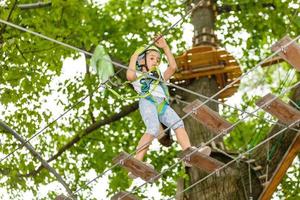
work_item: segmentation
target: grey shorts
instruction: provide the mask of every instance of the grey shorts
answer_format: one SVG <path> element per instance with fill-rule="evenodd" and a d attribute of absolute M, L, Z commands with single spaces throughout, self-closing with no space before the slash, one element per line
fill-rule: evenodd
<path fill-rule="evenodd" d="M 158 115 L 157 109 L 155 104 L 147 99 L 141 98 L 139 101 L 139 109 L 143 120 L 146 127 L 146 133 L 150 134 L 156 137 L 159 135 L 160 127 L 160 122 L 164 124 L 165 126 L 170 127 L 172 128 L 170 129 L 176 130 L 177 128 L 181 128 L 185 127 L 183 122 L 176 112 L 168 105 L 165 111 L 162 115 Z M 155 97 L 155 98 L 159 104 L 163 101 L 163 98 L 157 97 Z"/>

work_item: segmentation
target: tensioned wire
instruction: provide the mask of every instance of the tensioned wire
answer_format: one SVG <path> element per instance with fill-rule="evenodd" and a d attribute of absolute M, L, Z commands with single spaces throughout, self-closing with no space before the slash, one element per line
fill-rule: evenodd
<path fill-rule="evenodd" d="M 276 124 L 276 125 L 283 126 L 287 128 L 288 129 L 298 131 L 298 130 L 288 126 L 286 127 L 286 125 L 283 124 L 278 121 Z M 299 105 L 293 101 L 293 100 L 289 98 L 290 102 L 291 103 L 298 109 L 300 109 Z M 286 78 L 285 82 L 281 85 L 279 87 L 280 90 L 284 89 L 283 88 L 284 83 L 288 81 L 287 80 L 288 78 Z M 265 119 L 263 120 L 268 121 L 272 123 L 274 122 L 272 120 Z M 287 74 L 287 77 L 288 77 L 291 71 L 291 68 Z M 295 18 L 297 12 L 296 11 L 298 10 L 295 10 L 295 13 L 293 18 Z M 182 101 L 181 102 L 186 104 L 188 103 L 180 100 L 178 101 Z M 295 73 L 293 77 L 291 80 L 291 83 L 292 81 L 295 76 Z M 290 27 L 289 26 L 287 30 L 289 30 Z M 245 183 L 243 183 L 243 187 L 245 187 L 244 184 Z M 269 145 L 269 142 L 270 140 L 267 141 Z M 258 148 L 256 147 L 252 149 Z M 287 33 L 290 31 L 285 32 Z M 183 193 L 186 191 L 181 192 Z M 245 155 L 247 153 L 246 151 Z M 269 72 L 269 67 L 268 70 Z M 267 181 L 267 176 L 266 179 Z M 238 161 L 237 159 L 236 161 Z M 243 178 L 242 181 L 243 182 Z M 177 194 L 176 196 L 178 196 Z M 251 196 L 250 198 L 252 198 Z M 278 66 L 278 63 L 277 64 Z M 245 188 L 244 189 L 245 191 Z M 245 193 L 246 195 L 246 192 Z"/>
<path fill-rule="evenodd" d="M 300 38 L 300 35 L 298 36 L 286 44 L 281 47 L 281 49 L 279 49 L 269 56 L 261 61 L 255 66 L 238 78 L 213 95 L 208 99 L 199 105 L 195 107 L 189 112 L 184 115 L 181 119 L 184 119 L 197 110 L 211 99 L 217 96 L 222 92 L 229 88 L 230 87 L 242 78 L 247 75 L 251 72 L 255 70 L 257 68 L 263 63 L 267 60 L 271 58 L 278 53 L 283 50 L 292 43 Z M 247 117 L 248 116 L 246 116 L 225 130 L 221 132 L 221 133 L 214 137 L 204 144 L 204 145 L 208 144 L 213 141 L 217 138 L 225 133 L 236 125 L 240 122 Z M 153 180 L 161 175 L 167 171 L 172 168 L 183 160 L 185 159 L 183 158 L 178 161 L 178 162 L 174 164 L 166 170 L 163 171 L 163 172 L 152 178 Z M 146 147 L 147 146 L 149 146 L 150 142 L 142 146 L 134 152 L 134 153 Z M 147 184 L 147 183 L 152 180 L 147 181 L 138 187 L 135 188 L 131 193 L 141 187 Z M 177 120 L 172 126 L 171 126 L 165 129 L 164 132 L 165 132 L 175 125 L 177 123 L 181 120 Z M 202 147 L 200 146 L 191 153 L 192 154 L 199 150 Z M 122 196 L 121 199 L 126 196 L 129 194 L 126 194 Z M 256 112 L 259 108 L 255 110 L 252 113 Z M 131 153 L 128 157 L 132 156 L 132 154 Z M 124 160 L 127 159 L 126 157 Z M 122 162 L 121 160 L 120 163 Z"/>
<path fill-rule="evenodd" d="M 279 52 L 284 48 L 285 48 L 292 43 L 300 38 L 300 34 L 299 36 L 295 38 L 291 41 L 286 44 L 280 49 L 274 52 L 274 53 L 258 63 L 257 65 L 241 76 L 229 84 L 221 90 L 211 97 L 207 97 L 207 100 L 205 101 L 201 104 L 193 109 L 181 118 L 181 119 L 185 119 L 187 117 L 192 113 L 208 102 L 209 100 L 213 101 L 214 96 L 215 97 L 225 90 L 230 87 L 238 81 L 243 77 L 247 75 L 252 71 L 253 71 L 257 68 L 263 63 L 267 60 L 271 58 Z M 119 164 L 121 163 L 125 160 L 131 157 L 137 152 L 145 148 L 151 144 L 151 142 L 147 142 L 149 143 L 146 143 L 119 162 Z M 136 188 L 135 189 L 134 191 L 139 188 L 145 185 L 153 179 L 164 173 L 182 161 L 184 159 L 182 159 L 176 163 L 169 168 L 165 170 L 160 174 L 159 175 L 154 177 L 140 186 Z M 189 91 L 188 89 L 182 88 L 181 87 L 171 83 L 166 83 L 166 84 L 171 86 L 182 90 L 188 92 L 198 95 L 197 93 Z M 87 183 L 90 183 L 94 181 L 118 165 L 118 162 L 111 167 L 103 173 L 98 176 Z M 164 132 L 165 132 L 172 128 L 175 124 L 179 122 L 179 120 L 172 125 L 164 130 Z M 127 196 L 129 194 L 126 194 L 122 196 L 119 198 L 121 199 Z M 214 140 L 218 137 L 212 138 L 212 142 Z M 155 79 L 157 78 L 153 77 L 149 76 L 149 77 Z M 200 150 L 201 147 L 196 148 Z M 124 68 L 128 69 L 128 66 Z M 240 119 L 238 123 L 241 121 Z M 196 150 L 192 152 L 196 152 Z M 234 127 L 229 127 L 232 128 Z M 300 130 L 295 130 L 298 131 Z M 222 132 L 221 135 L 223 134 Z"/>
<path fill-rule="evenodd" d="M 184 157 L 180 159 L 179 160 L 179 161 L 169 167 L 165 170 L 159 174 L 153 177 L 152 178 L 141 185 L 132 190 L 130 193 L 133 193 L 135 191 L 148 183 L 156 178 L 160 177 L 163 174 L 171 169 L 185 159 L 185 157 L 189 157 L 196 152 L 203 146 L 205 146 L 226 133 L 233 128 L 238 124 L 248 117 L 249 116 L 245 116 L 233 124 L 229 127 L 222 131 L 217 135 L 212 138 L 208 141 L 198 147 L 190 153 Z M 270 100 L 266 102 L 260 107 L 251 112 L 253 113 L 257 112 L 260 108 L 265 106 L 272 102 L 273 101 L 279 97 L 276 96 Z M 294 85 L 286 89 L 280 96 L 290 90 L 300 85 L 300 82 L 299 82 Z M 129 193 L 127 193 L 120 197 L 120 199 L 121 199 L 127 196 Z M 289 127 L 284 128 L 284 130 L 287 129 L 291 126 L 287 126 Z M 196 110 L 198 109 L 197 107 L 201 107 L 197 105 L 196 109 Z M 189 113 L 193 113 L 194 108 L 193 110 Z"/>
<path fill-rule="evenodd" d="M 296 39 L 297 39 L 297 38 L 296 37 Z"/>
<path fill-rule="evenodd" d="M 122 67 L 123 67 L 121 64 L 113 62 L 115 65 Z M 228 89 L 226 88 L 230 86 L 232 85 L 228 85 L 227 87 L 223 88 L 223 90 Z M 173 85 L 173 87 L 177 87 L 178 89 L 178 86 Z M 297 39 L 299 38 L 297 38 L 292 41 L 290 42 L 292 42 Z M 3 20 L 0 20 L 1 23 Z M 91 55 L 89 52 L 88 55 Z M 284 46 L 290 45 L 288 44 Z M 81 52 L 84 50 L 80 50 Z M 274 54 L 277 53 L 276 51 Z M 251 69 L 254 70 L 254 68 Z M 201 106 L 200 104 L 199 108 Z M 167 130 L 168 129 L 164 130 L 167 131 Z M 152 78 L 151 76 L 150 78 Z M 170 83 L 169 85 L 171 85 Z M 210 98 L 209 100 L 211 100 Z M 26 30 L 26 29 L 25 28 L 25 30 Z M 58 42 L 59 42 L 59 41 L 58 40 Z M 69 46 L 70 46 L 70 45 L 69 44 Z M 76 47 L 75 46 L 75 48 L 76 48 Z M 78 48 L 77 47 L 77 49 L 78 49 Z M 279 50 L 278 51 L 279 53 Z M 120 66 L 120 65 L 121 65 L 122 66 Z M 247 73 L 248 73 L 248 72 L 247 71 Z M 244 73 L 244 75 L 245 75 L 245 74 Z M 241 77 L 240 76 L 240 78 L 241 78 Z M 233 83 L 234 83 L 234 82 L 233 81 Z M 220 92 L 221 92 L 221 91 L 220 90 Z M 212 97 L 211 96 L 211 98 L 212 98 Z M 144 148 L 144 147 L 143 146 L 143 148 Z"/>
<path fill-rule="evenodd" d="M 48 37 L 43 35 L 29 30 L 6 21 L 0 19 L 0 22 L 21 30 L 27 32 L 28 32 L 35 35 L 59 44 L 67 47 L 78 51 L 88 55 L 92 55 L 91 53 L 78 48 L 64 43 Z M 188 90 L 184 88 L 180 88 L 179 86 L 171 84 L 168 84 L 171 86 L 179 88 L 177 89 L 182 89 L 187 92 L 189 92 Z M 126 67 L 119 63 L 112 61 L 113 64 L 120 67 Z M 203 2 L 199 2 L 194 8 L 189 11 L 189 13 L 193 11 L 196 7 L 200 5 Z M 179 22 L 182 18 L 172 26 L 173 28 L 176 24 L 180 23 Z M 209 100 L 214 101 L 218 103 L 218 101 L 213 99 L 209 99 Z M 155 77 L 148 76 L 151 78 L 155 79 Z M 201 97 L 205 98 L 205 96 L 200 95 Z M 189 14 L 187 14 L 183 17 L 185 17 Z M 199 97 L 199 94 L 198 93 L 194 93 L 194 94 L 198 94 Z M 167 29 L 170 30 L 170 29 L 171 28 Z M 244 112 L 243 110 L 242 112 Z"/>
<path fill-rule="evenodd" d="M 299 39 L 300 35 L 299 36 L 295 38 L 291 41 L 281 47 L 282 48 L 278 50 L 273 53 L 273 54 L 257 64 L 256 66 L 228 85 L 211 97 L 201 104 L 195 108 L 191 110 L 191 111 L 181 118 L 182 119 L 184 119 L 185 118 L 198 109 L 207 102 L 218 95 L 225 90 L 230 87 L 239 80 L 250 72 L 257 68 L 268 59 L 272 57 L 279 52 L 284 50 L 284 49 L 295 41 Z M 176 163 L 156 176 L 146 182 L 140 186 L 135 188 L 131 193 L 141 187 L 145 185 L 150 181 L 158 177 L 170 169 L 177 164 L 181 162 L 184 158 L 182 158 Z M 221 131 L 226 133 L 226 130 L 229 130 L 235 126 L 244 119 L 247 117 L 244 117 L 244 118 L 240 120 L 224 131 Z M 204 145 L 208 144 L 215 139 L 220 136 L 224 134 L 222 133 L 213 138 L 205 144 Z M 134 153 L 144 148 L 149 145 L 150 142 L 142 146 L 134 152 Z M 178 122 L 180 121 L 177 121 L 171 126 L 165 129 L 164 132 L 165 132 L 168 130 Z M 131 153 L 129 156 L 122 160 L 121 159 L 120 163 L 124 162 L 122 161 L 128 158 L 133 155 Z M 190 155 L 196 152 L 201 146 L 199 147 L 191 153 L 188 155 Z M 127 196 L 129 193 L 124 195 L 117 199 L 121 199 Z M 260 109 L 261 108 L 259 108 L 252 112 L 253 113 Z M 277 97 L 269 101 L 271 102 L 277 98 Z M 175 84 L 173 87 L 177 87 Z M 171 85 L 173 84 L 169 84 L 167 85 Z M 268 101 L 266 104 L 269 103 Z"/>
<path fill-rule="evenodd" d="M 25 144 L 29 142 L 38 135 L 42 133 L 49 127 L 61 118 L 78 105 L 86 99 L 91 94 L 88 94 L 79 100 L 79 101 L 72 105 L 65 111 L 56 118 L 49 123 L 43 128 L 39 131 L 34 134 L 28 139 L 18 147 L 14 150 L 2 158 L 1 157 L 0 163 L 5 160 L 11 155 L 13 154 L 18 150 L 25 146 Z M 104 85 L 105 85 L 108 80 L 102 83 L 95 89 L 90 93 L 92 93 L 99 89 Z M 123 69 L 119 69 L 115 74 L 116 75 L 120 73 Z"/>
<path fill-rule="evenodd" d="M 243 153 L 242 153 L 234 159 L 224 165 L 218 169 L 218 170 L 211 173 L 206 176 L 184 190 L 179 192 L 179 193 L 172 197 L 175 197 L 187 191 L 196 185 L 202 182 L 214 174 L 225 168 L 236 161 L 243 158 L 243 156 L 250 153 L 250 152 L 263 145 L 267 142 L 279 135 L 283 132 L 290 128 L 291 127 L 297 124 L 300 120 L 298 120 L 289 125 L 285 128 L 279 131 L 273 135 L 264 140 L 254 147 L 250 149 Z M 168 200 L 172 199 L 171 197 L 170 199 L 166 199 Z"/>
<path fill-rule="evenodd" d="M 87 55 L 93 56 L 92 55 L 91 53 L 78 48 L 48 37 L 43 35 L 29 30 L 6 21 L 0 19 L 0 22 L 13 27 L 32 34 L 45 39 L 61 45 L 72 49 L 83 53 Z M 19 149 L 21 148 L 32 139 L 43 132 L 46 129 L 52 124 L 58 120 L 71 110 L 73 108 L 81 102 L 85 100 L 89 95 L 85 96 L 87 97 L 82 98 L 79 102 L 75 104 L 69 109 L 53 121 L 50 123 L 40 131 L 35 134 L 28 140 L 22 145 L 6 156 L 0 161 L 1 162 L 7 158 Z M 187 16 L 195 9 L 202 4 L 203 1 L 201 1 L 189 11 L 187 12 L 185 16 L 180 18 L 177 22 L 163 32 L 165 34 L 173 28 L 182 20 Z M 146 47 L 145 50 L 149 48 L 152 45 L 159 39 L 164 35 L 159 36 L 154 42 Z M 115 62 L 111 62 L 117 66 L 121 65 L 119 63 Z M 97 89 L 104 85 L 107 82 L 100 84 L 100 85 Z M 112 76 L 114 76 L 121 71 L 122 70 L 119 71 Z"/>
<path fill-rule="evenodd" d="M 295 125 L 300 122 L 300 120 L 297 120 L 286 127 L 279 131 L 273 135 L 267 138 L 252 148 L 240 154 L 235 158 L 218 169 L 216 171 L 212 172 L 203 178 L 194 183 L 184 190 L 179 192 L 171 198 L 165 200 L 170 200 L 189 190 L 198 184 L 204 181 L 216 173 L 219 173 L 221 169 L 222 170 L 229 166 L 231 164 L 241 159 L 245 156 L 250 153 L 257 148 L 261 146 L 278 136 L 285 131 Z"/>
<path fill-rule="evenodd" d="M 221 90 L 211 97 L 207 97 L 207 100 L 205 101 L 201 104 L 182 117 L 181 119 L 185 119 L 187 117 L 192 113 L 208 102 L 209 100 L 213 101 L 214 96 L 215 97 L 225 90 L 230 87 L 238 81 L 243 77 L 247 75 L 252 71 L 253 71 L 257 68 L 263 63 L 275 55 L 279 52 L 284 48 L 285 48 L 292 43 L 300 38 L 300 34 L 299 36 L 295 38 L 291 41 L 286 44 L 280 49 L 276 51 L 271 55 L 260 62 L 254 67 L 234 81 L 229 84 Z M 148 142 L 143 145 L 130 154 L 118 163 L 115 164 L 103 173 L 96 177 L 87 183 L 89 184 L 99 178 L 125 160 L 131 157 L 137 152 L 145 148 L 151 144 L 151 142 Z M 182 88 L 181 87 L 171 83 L 166 84 L 191 93 L 188 89 Z M 172 125 L 164 130 L 164 132 L 165 132 L 172 128 L 175 124 L 179 122 L 179 120 Z M 156 177 L 153 177 L 153 178 L 143 184 L 135 189 L 135 190 L 143 186 Z M 147 76 L 153 79 L 157 80 L 157 78 L 151 76 Z M 119 198 L 123 198 L 128 195 L 127 194 Z M 126 68 L 127 69 L 129 68 L 125 66 L 121 66 Z M 212 141 L 216 139 L 217 138 L 213 138 Z M 74 193 L 80 191 L 81 187 L 79 190 Z M 200 150 L 200 147 L 196 148 Z M 179 162 L 174 165 L 178 164 L 181 160 Z M 195 149 L 195 151 L 193 153 L 197 151 Z M 173 166 L 172 164 L 171 169 Z M 296 131 L 298 131 L 297 128 Z M 166 172 L 166 171 L 167 170 L 163 171 Z"/>
<path fill-rule="evenodd" d="M 12 27 L 34 35 L 40 37 L 44 39 L 58 44 L 77 51 L 83 53 L 87 55 L 92 56 L 93 54 L 84 50 L 54 39 L 39 33 L 30 30 L 17 25 L 7 21 L 0 19 L 0 23 L 2 23 L 8 25 Z M 42 129 L 36 133 L 27 140 L 26 140 L 24 144 L 21 145 L 10 153 L 0 160 L 0 163 L 16 152 L 16 151 L 20 149 L 27 143 L 35 137 L 40 134 L 44 131 L 51 125 L 57 121 L 61 118 L 76 106 L 87 98 L 90 94 L 89 94 L 83 98 L 78 102 L 73 105 L 62 114 L 47 125 Z M 187 13 L 171 26 L 163 32 L 165 34 L 175 27 L 176 25 L 195 10 L 196 8 L 202 4 L 203 0 L 200 1 L 200 2 L 187 12 Z M 121 67 L 121 69 L 115 73 L 110 78 L 117 75 L 125 66 L 117 62 L 109 60 L 102 58 L 103 59 L 111 62 L 116 66 Z M 147 49 L 163 36 L 164 35 L 162 35 L 158 37 L 158 38 L 145 48 L 145 50 Z M 100 84 L 94 91 L 95 91 L 102 87 L 106 84 L 108 80 L 103 83 Z"/>
<path fill-rule="evenodd" d="M 290 75 L 293 69 L 291 67 L 286 74 L 286 75 L 283 82 L 280 83 L 277 90 L 277 93 L 281 91 L 282 91 L 282 90 L 287 82 L 289 81 Z M 260 132 L 255 133 L 257 134 L 252 134 L 254 135 L 250 138 L 248 143 L 249 143 L 250 147 L 254 145 L 251 145 L 256 142 L 258 137 L 259 137 Z M 280 125 L 281 127 L 282 123 L 278 121 L 273 124 Z M 292 82 L 294 78 L 294 76 L 293 76 L 289 84 L 287 85 L 291 85 Z M 246 144 L 240 147 L 245 147 L 247 144 Z M 263 119 L 261 120 L 267 121 L 269 120 Z M 277 66 L 279 66 L 279 63 L 277 63 Z M 284 125 L 282 126 L 287 126 L 285 125 Z M 270 121 L 272 121 L 271 119 Z"/>

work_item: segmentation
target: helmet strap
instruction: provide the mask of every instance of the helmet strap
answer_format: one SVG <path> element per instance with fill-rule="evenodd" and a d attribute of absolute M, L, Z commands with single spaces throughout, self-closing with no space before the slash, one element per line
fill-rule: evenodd
<path fill-rule="evenodd" d="M 147 63 L 147 51 L 145 51 L 145 57 L 144 55 L 145 62 L 145 66 L 148 73 L 149 69 Z"/>

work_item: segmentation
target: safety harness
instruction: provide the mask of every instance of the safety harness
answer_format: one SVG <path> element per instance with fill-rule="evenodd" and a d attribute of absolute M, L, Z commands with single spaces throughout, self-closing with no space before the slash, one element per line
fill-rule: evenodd
<path fill-rule="evenodd" d="M 149 75 L 155 77 L 159 79 L 157 80 L 155 80 L 148 77 L 149 78 L 144 78 L 140 80 L 141 86 L 142 84 L 141 91 L 141 95 L 148 94 L 143 97 L 152 103 L 155 104 L 156 107 L 159 115 L 163 115 L 166 109 L 169 104 L 169 94 L 168 89 L 164 82 L 163 82 L 161 77 L 162 77 L 160 70 L 159 70 L 156 66 L 154 70 L 149 72 Z M 162 102 L 159 103 L 152 94 L 152 92 L 153 91 L 149 92 L 151 85 L 152 83 L 153 85 L 153 90 L 155 90 L 158 85 L 160 85 L 166 97 L 164 98 Z M 156 73 L 159 76 L 157 77 L 155 76 Z"/>

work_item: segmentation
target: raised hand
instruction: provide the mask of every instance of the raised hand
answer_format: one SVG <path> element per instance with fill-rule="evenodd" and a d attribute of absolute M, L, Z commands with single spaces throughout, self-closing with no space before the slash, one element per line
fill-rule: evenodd
<path fill-rule="evenodd" d="M 168 45 L 166 41 L 163 36 L 164 35 L 159 34 L 161 35 L 157 35 L 154 39 L 155 43 L 156 46 L 163 49 L 167 47 L 168 47 Z"/>

